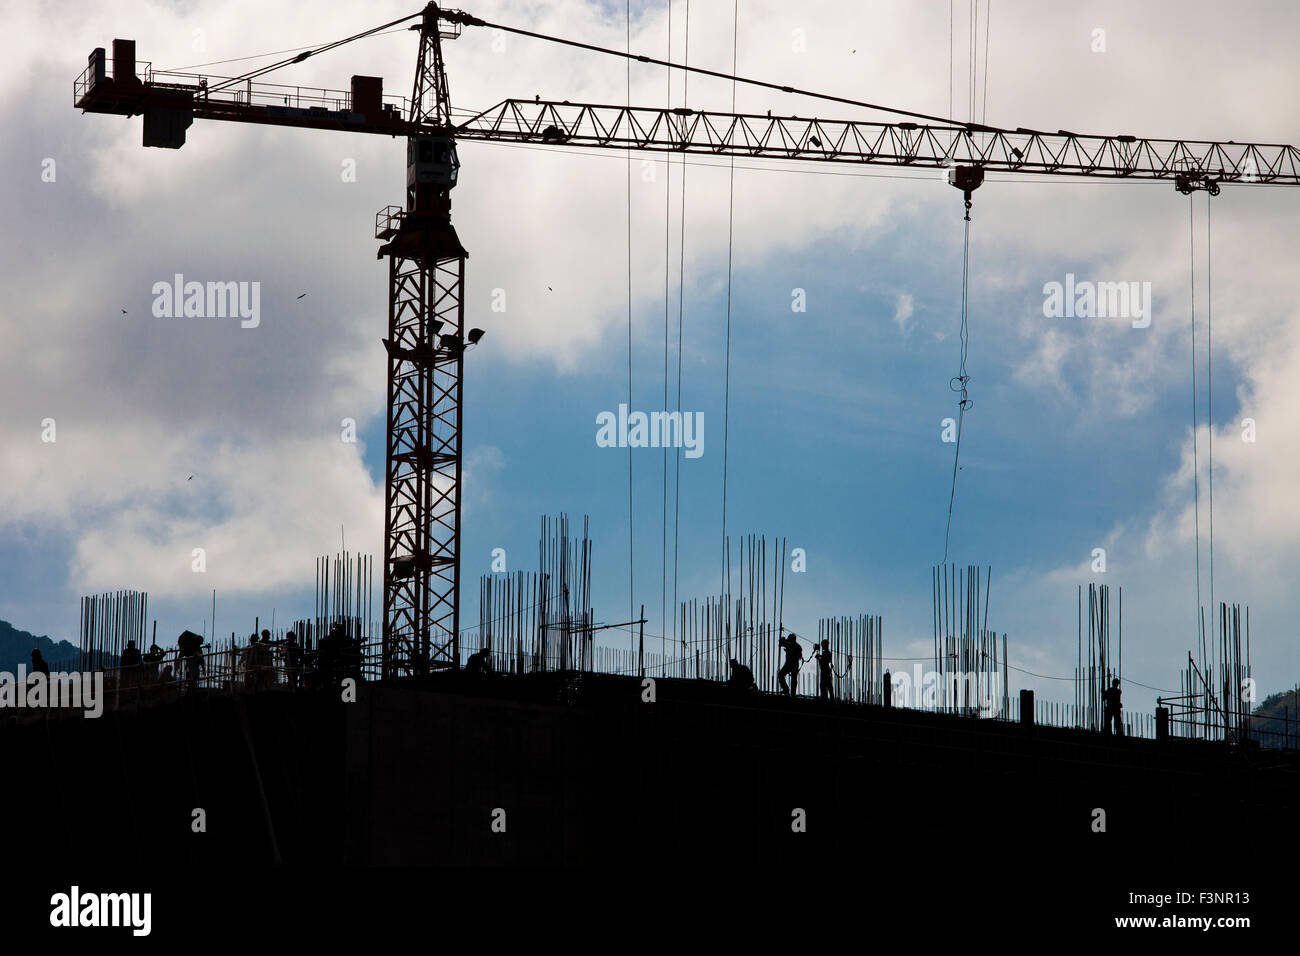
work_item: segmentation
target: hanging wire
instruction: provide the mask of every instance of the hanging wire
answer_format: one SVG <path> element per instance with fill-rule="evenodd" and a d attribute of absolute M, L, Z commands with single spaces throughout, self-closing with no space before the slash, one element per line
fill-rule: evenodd
<path fill-rule="evenodd" d="M 722 549 L 721 553 L 722 583 L 720 594 L 727 594 L 729 590 L 727 578 L 727 504 L 729 437 L 729 394 L 733 259 L 734 213 L 734 155 L 729 165 L 727 289 L 725 366 L 724 383 L 724 446 L 722 488 Z M 736 73 L 738 45 L 738 10 L 739 0 L 734 0 L 733 13 L 733 52 L 732 73 Z M 731 110 L 735 114 L 737 84 L 733 79 Z"/>
<path fill-rule="evenodd" d="M 264 58 L 270 56 L 277 56 L 290 53 L 298 53 L 305 50 L 312 50 L 318 46 L 324 47 L 324 44 L 310 44 L 303 46 L 233 58 L 197 64 L 173 67 L 157 72 L 175 73 L 215 66 Z M 366 35 L 375 36 L 408 32 L 409 28 L 403 27 L 402 28 L 386 30 L 379 33 L 370 33 Z"/>
<path fill-rule="evenodd" d="M 1196 369 L 1196 337 L 1194 229 L 1194 193 L 1189 198 L 1189 241 L 1190 263 L 1189 269 L 1191 305 L 1191 335 L 1193 455 L 1195 570 L 1197 621 L 1201 620 L 1201 598 L 1202 594 L 1200 570 L 1201 566 L 1199 546 L 1199 472 L 1197 404 L 1198 396 Z M 1202 653 L 1202 663 L 1205 659 L 1204 642 L 1204 630 L 1198 622 L 1198 627 L 1201 633 Z"/>
<path fill-rule="evenodd" d="M 968 64 L 969 68 L 968 109 L 968 121 L 973 123 L 975 114 L 975 101 L 977 86 L 978 64 L 978 16 L 979 4 L 978 0 L 971 0 L 971 14 L 969 36 L 969 51 Z"/>
<path fill-rule="evenodd" d="M 968 397 L 967 390 L 969 379 L 966 367 L 968 343 L 968 288 L 969 234 L 970 222 L 968 214 L 964 224 L 964 234 L 962 268 L 960 340 L 960 361 L 959 374 L 951 379 L 949 383 L 950 389 L 959 393 L 957 429 L 952 481 L 945 539 L 944 562 L 948 560 L 951 526 L 959 461 L 962 432 L 965 411 L 974 405 Z"/>
<path fill-rule="evenodd" d="M 952 116 L 954 111 L 954 32 L 955 8 L 955 0 L 950 0 L 949 5 L 949 102 L 948 116 Z"/>
<path fill-rule="evenodd" d="M 1212 197 L 1207 190 L 1206 199 L 1207 243 L 1207 264 L 1206 268 L 1207 290 L 1207 300 L 1206 304 L 1207 318 L 1207 408 L 1208 444 L 1207 452 L 1209 511 L 1209 583 L 1211 612 L 1215 613 L 1214 578 L 1214 533 L 1213 510 L 1213 433 L 1214 425 L 1212 399 L 1212 225 L 1211 213 Z"/>
<path fill-rule="evenodd" d="M 208 88 L 208 96 L 240 82 L 248 81 L 288 65 L 299 63 L 311 56 L 320 54 L 356 40 L 379 34 L 399 24 L 424 15 L 420 12 L 403 17 L 351 36 L 324 45 L 318 48 L 305 50 L 292 57 L 284 59 L 233 78 L 227 79 Z"/>
<path fill-rule="evenodd" d="M 992 0 L 986 0 L 985 11 L 985 44 L 984 67 L 984 78 L 983 101 L 981 115 L 981 126 L 987 123 L 987 104 L 989 57 L 989 39 L 991 28 L 991 8 Z"/>
<path fill-rule="evenodd" d="M 626 230 L 627 278 L 627 340 L 628 380 L 628 409 L 633 409 L 633 322 L 632 283 L 632 204 L 631 200 L 632 182 L 632 150 L 628 148 L 626 163 Z M 635 617 L 634 596 L 633 473 L 633 447 L 630 441 L 628 445 L 629 557 L 629 621 Z M 626 82 L 627 104 L 630 109 L 631 77 L 631 58 L 626 60 Z M 626 2 L 626 42 L 630 53 L 630 0 Z"/>
<path fill-rule="evenodd" d="M 664 374 L 663 407 L 666 414 L 668 406 L 670 286 L 671 163 L 667 158 L 665 164 L 665 246 L 664 325 Z M 666 445 L 662 450 L 662 510 L 661 583 L 661 628 L 665 633 L 661 638 L 661 657 L 666 658 L 667 604 L 667 530 L 668 526 L 667 509 L 667 475 L 668 451 Z M 668 0 L 668 60 L 672 55 L 672 0 Z M 665 103 L 671 103 L 672 71 L 670 67 L 666 70 L 667 88 Z"/>
<path fill-rule="evenodd" d="M 682 163 L 679 253 L 679 302 L 677 348 L 677 381 L 676 408 L 681 414 L 684 293 L 685 234 L 686 228 L 686 161 L 683 153 Z M 673 608 L 678 608 L 680 501 L 680 476 L 681 448 L 675 451 L 674 534 L 674 553 Z M 689 63 L 689 44 L 690 0 L 687 0 L 686 8 L 684 61 Z M 683 76 L 683 105 L 687 98 L 689 72 Z M 677 614 L 674 612 L 674 639 L 678 638 L 677 627 Z"/>
<path fill-rule="evenodd" d="M 1010 129 L 984 128 L 973 122 L 973 101 L 971 121 L 964 121 L 848 98 L 703 68 L 689 66 L 688 57 L 683 64 L 678 64 L 643 55 L 618 50 L 486 21 L 475 19 L 473 25 L 494 29 L 599 53 L 634 59 L 641 63 L 662 66 L 721 79 L 774 90 L 779 92 L 864 108 L 906 117 L 989 132 L 1012 133 Z M 689 10 L 686 26 L 689 32 Z"/>

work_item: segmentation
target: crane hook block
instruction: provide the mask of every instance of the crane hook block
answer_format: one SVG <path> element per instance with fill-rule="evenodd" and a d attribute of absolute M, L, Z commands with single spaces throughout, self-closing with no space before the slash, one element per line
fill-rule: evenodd
<path fill-rule="evenodd" d="M 948 175 L 949 184 L 962 191 L 964 195 L 966 214 L 965 218 L 968 222 L 970 218 L 969 212 L 972 207 L 972 194 L 984 181 L 984 172 L 981 166 L 957 166 L 950 169 Z"/>

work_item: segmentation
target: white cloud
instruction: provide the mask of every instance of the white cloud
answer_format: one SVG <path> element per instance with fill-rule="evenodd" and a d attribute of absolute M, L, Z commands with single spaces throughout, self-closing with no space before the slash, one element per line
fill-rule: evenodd
<path fill-rule="evenodd" d="M 896 297 L 895 309 L 893 320 L 899 329 L 900 333 L 907 333 L 907 321 L 911 318 L 914 309 L 913 298 L 910 294 L 900 293 Z"/>
<path fill-rule="evenodd" d="M 383 494 L 360 469 L 354 446 L 339 441 L 336 448 L 318 441 L 303 440 L 251 448 L 222 447 L 211 450 L 191 482 L 183 475 L 155 483 L 157 497 L 135 494 L 85 529 L 78 539 L 71 575 L 89 592 L 120 586 L 123 567 L 129 567 L 136 586 L 160 597 L 200 596 L 214 587 L 223 593 L 263 593 L 301 583 L 314 555 L 335 551 L 341 524 L 354 541 L 378 541 L 383 529 Z M 216 492 L 220 502 L 219 514 L 192 513 L 181 495 L 204 496 Z M 206 571 L 193 571 L 194 549 L 203 549 Z M 175 485 L 173 489 L 157 488 L 163 483 Z"/>

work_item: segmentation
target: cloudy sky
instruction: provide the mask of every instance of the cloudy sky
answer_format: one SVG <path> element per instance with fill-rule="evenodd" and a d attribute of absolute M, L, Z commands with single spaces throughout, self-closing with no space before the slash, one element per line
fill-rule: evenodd
<path fill-rule="evenodd" d="M 0 3 L 3 298 L 0 356 L 0 616 L 27 630 L 76 641 L 79 595 L 121 588 L 147 589 L 161 636 L 206 629 L 215 587 L 218 633 L 311 612 L 314 557 L 340 548 L 381 553 L 386 265 L 375 260 L 374 212 L 403 198 L 404 148 L 388 138 L 196 121 L 183 150 L 143 150 L 138 119 L 78 114 L 71 87 L 93 48 L 127 36 L 154 67 L 231 76 L 273 59 L 218 61 L 321 44 L 414 12 L 416 3 L 184 2 Z M 1252 660 L 1264 694 L 1291 686 L 1300 673 L 1296 571 L 1300 557 L 1300 310 L 1295 303 L 1300 189 L 1234 186 L 1213 201 L 1212 273 L 1206 272 L 1206 195 L 1195 197 L 1197 352 L 1192 349 L 1189 200 L 1169 185 L 994 177 L 976 193 L 971 236 L 969 390 L 949 560 L 993 566 L 990 624 L 1008 635 L 1018 685 L 1066 701 L 1075 651 L 1075 588 L 1095 582 L 1124 587 L 1125 678 L 1170 689 L 1197 635 L 1192 370 L 1197 362 L 1201 602 L 1209 606 L 1209 446 L 1213 438 L 1214 599 L 1250 605 Z M 717 592 L 720 576 L 730 172 L 725 161 L 634 156 L 617 153 L 465 142 L 453 217 L 469 255 L 467 321 L 489 331 L 467 362 L 462 621 L 476 621 L 477 579 L 503 547 L 511 570 L 533 568 L 540 514 L 592 516 L 598 617 L 615 622 L 644 602 L 657 642 L 667 601 Z M 781 536 L 807 552 L 807 572 L 786 574 L 786 625 L 812 631 L 819 615 L 882 613 L 888 656 L 925 655 L 931 646 L 930 567 L 942 559 L 954 456 L 941 422 L 956 413 L 962 198 L 931 171 L 745 161 L 734 168 L 727 531 Z M 729 71 L 734 41 L 741 75 L 942 115 L 1050 130 L 1300 144 L 1299 7 L 1249 0 L 1224 17 L 1221 3 L 992 2 L 979 8 L 977 83 L 971 91 L 969 5 L 932 0 L 844 3 L 740 0 L 736 36 L 731 2 L 692 3 L 663 1 L 631 5 L 633 50 Z M 445 48 L 455 106 L 480 110 L 508 96 L 623 103 L 628 80 L 624 61 L 472 28 Z M 596 446 L 596 416 L 628 401 L 628 315 L 632 316 L 632 409 L 676 408 L 679 305 L 682 410 L 704 413 L 704 454 L 678 462 L 653 448 L 634 452 L 630 516 L 626 451 Z M 416 39 L 402 30 L 349 45 L 267 78 L 344 89 L 353 73 L 385 76 L 387 93 L 409 93 Z M 623 4 L 474 0 L 466 9 L 486 19 L 611 47 L 627 42 Z M 155 318 L 152 287 L 179 272 L 189 280 L 260 282 L 261 321 Z M 1153 320 L 1044 318 L 1044 286 L 1066 278 L 1151 283 Z M 630 75 L 634 103 L 730 109 L 732 85 L 637 64 Z M 740 86 L 739 111 L 871 119 L 869 112 Z M 1155 692 L 1130 685 L 1125 704 L 1148 707 Z M 192 549 L 205 549 L 207 571 L 191 571 Z M 357 421 L 357 442 L 343 441 L 343 419 Z"/>

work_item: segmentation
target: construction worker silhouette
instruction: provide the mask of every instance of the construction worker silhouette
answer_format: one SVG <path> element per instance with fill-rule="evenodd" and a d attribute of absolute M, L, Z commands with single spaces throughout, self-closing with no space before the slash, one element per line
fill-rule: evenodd
<path fill-rule="evenodd" d="M 255 660 L 256 672 L 254 682 L 256 687 L 263 689 L 276 686 L 277 677 L 272 637 L 269 629 L 262 629 L 255 654 Z"/>
<path fill-rule="evenodd" d="M 134 640 L 129 640 L 122 654 L 120 663 L 122 667 L 133 667 L 138 666 L 141 662 L 141 654 Z"/>
<path fill-rule="evenodd" d="M 202 647 L 203 640 L 202 636 L 186 629 L 177 639 L 177 648 L 176 657 L 178 666 L 184 665 L 186 691 L 194 691 L 198 689 L 200 674 L 204 666 Z"/>
<path fill-rule="evenodd" d="M 147 652 L 143 655 L 142 660 L 144 666 L 144 674 L 147 681 L 151 683 L 156 680 L 158 673 L 158 665 L 163 661 L 165 654 L 163 650 L 154 642 L 152 642 Z"/>
<path fill-rule="evenodd" d="M 295 632 L 289 631 L 286 636 L 284 648 L 285 670 L 289 685 L 296 689 L 300 684 L 303 659 L 303 652 L 302 647 L 299 643 Z"/>
<path fill-rule="evenodd" d="M 321 637 L 317 649 L 317 679 L 325 686 L 333 686 L 339 678 L 340 657 L 343 651 L 342 644 L 343 640 L 342 625 L 337 622 L 331 626 L 326 634 Z"/>
<path fill-rule="evenodd" d="M 142 655 L 134 640 L 129 640 L 120 658 L 120 685 L 126 687 L 136 686 L 139 682 Z"/>
<path fill-rule="evenodd" d="M 491 672 L 490 651 L 486 646 L 469 657 L 466 663 L 466 672 L 483 677 Z"/>
<path fill-rule="evenodd" d="M 756 689 L 756 685 L 751 668 L 737 661 L 734 657 L 730 659 L 731 674 L 727 684 L 728 688 L 741 692 L 748 692 Z"/>
<path fill-rule="evenodd" d="M 802 650 L 798 643 L 798 636 L 791 631 L 788 637 L 779 639 L 779 644 L 785 653 L 785 662 L 778 672 L 777 678 L 782 692 L 792 697 L 797 687 L 798 671 L 803 659 Z M 792 675 L 791 685 L 787 685 L 785 678 L 787 674 Z"/>
<path fill-rule="evenodd" d="M 828 640 L 822 640 L 821 649 L 814 655 L 819 666 L 819 699 L 833 700 L 833 691 L 832 676 L 834 672 L 832 667 L 833 657 Z"/>
<path fill-rule="evenodd" d="M 1103 735 L 1110 735 L 1112 722 L 1114 726 L 1114 732 L 1116 736 L 1122 736 L 1121 709 L 1121 695 L 1119 678 L 1115 678 L 1112 682 L 1112 686 L 1103 693 Z"/>
<path fill-rule="evenodd" d="M 241 651 L 241 658 L 243 667 L 245 688 L 250 690 L 255 688 L 258 678 L 260 657 L 259 652 L 258 635 L 254 631 L 249 637 L 247 646 Z"/>

